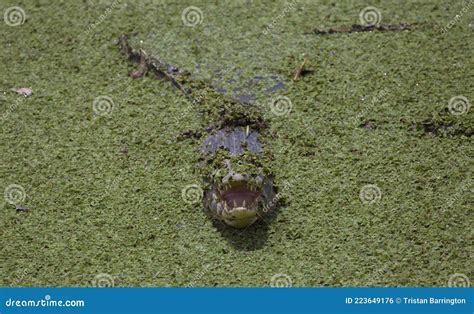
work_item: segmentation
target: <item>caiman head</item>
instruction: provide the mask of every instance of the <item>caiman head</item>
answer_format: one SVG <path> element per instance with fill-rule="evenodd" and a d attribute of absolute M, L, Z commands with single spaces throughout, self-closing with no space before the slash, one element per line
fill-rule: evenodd
<path fill-rule="evenodd" d="M 254 223 L 258 218 L 262 217 L 275 206 L 275 195 L 273 183 L 273 178 L 262 173 L 257 175 L 246 174 L 229 171 L 224 177 L 216 176 L 205 196 L 205 205 L 215 217 L 223 221 L 230 226 L 238 228 L 244 228 Z"/>
<path fill-rule="evenodd" d="M 207 166 L 203 168 L 205 179 L 207 185 L 204 200 L 204 206 L 210 215 L 233 227 L 244 228 L 252 224 L 275 207 L 276 195 L 270 163 L 271 158 L 259 140 L 261 133 L 257 132 L 257 127 L 241 127 L 237 126 L 216 130 L 206 137 L 201 146 L 201 151 L 204 157 L 204 162 Z"/>

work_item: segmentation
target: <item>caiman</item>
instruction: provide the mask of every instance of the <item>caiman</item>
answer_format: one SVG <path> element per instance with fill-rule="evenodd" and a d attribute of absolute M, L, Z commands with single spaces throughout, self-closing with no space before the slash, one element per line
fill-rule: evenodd
<path fill-rule="evenodd" d="M 268 123 L 263 117 L 263 110 L 261 106 L 240 102 L 215 90 L 210 84 L 193 78 L 189 72 L 183 71 L 165 61 L 152 56 L 142 49 L 136 48 L 131 46 L 128 36 L 122 35 L 119 40 L 119 47 L 128 59 L 138 63 L 138 70 L 132 72 L 130 76 L 139 77 L 148 72 L 152 73 L 156 78 L 168 80 L 187 97 L 202 115 L 204 131 L 195 133 L 201 142 L 199 149 L 200 157 L 197 167 L 203 179 L 203 205 L 209 216 L 216 218 L 233 227 L 244 228 L 263 218 L 275 208 L 278 199 L 271 167 L 273 158 L 267 141 L 269 137 Z"/>

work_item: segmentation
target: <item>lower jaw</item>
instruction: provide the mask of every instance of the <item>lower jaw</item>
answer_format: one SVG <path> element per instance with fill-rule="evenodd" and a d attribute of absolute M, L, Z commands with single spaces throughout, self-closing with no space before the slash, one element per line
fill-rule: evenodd
<path fill-rule="evenodd" d="M 244 228 L 249 226 L 255 222 L 258 218 L 259 217 L 255 214 L 256 215 L 248 215 L 244 217 L 236 217 L 232 219 L 227 218 L 223 217 L 224 222 L 229 225 L 236 228 Z"/>

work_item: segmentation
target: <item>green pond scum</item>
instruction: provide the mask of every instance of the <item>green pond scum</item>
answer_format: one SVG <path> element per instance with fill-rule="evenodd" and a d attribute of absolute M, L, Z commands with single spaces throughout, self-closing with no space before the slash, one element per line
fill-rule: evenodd
<path fill-rule="evenodd" d="M 295 287 L 346 286 L 467 286 L 472 282 L 473 168 L 473 45 L 473 1 L 198 1 L 7 1 L 1 1 L 0 42 L 0 186 L 4 196 L 0 202 L 1 286 L 158 286 L 291 286 Z M 277 208 L 271 216 L 243 230 L 216 224 L 205 214 L 202 202 L 191 202 L 182 195 L 186 187 L 205 189 L 204 176 L 230 158 L 235 171 L 250 173 L 263 169 L 272 173 L 278 187 Z M 213 122 L 227 123 L 244 114 L 253 129 L 262 132 L 262 157 L 246 154 L 237 158 L 223 151 L 204 161 L 199 146 Z M 182 83 L 195 93 L 188 97 L 169 82 L 150 73 L 140 76 L 140 66 L 124 57 L 117 45 L 121 35 L 129 34 L 131 45 L 186 72 Z M 25 98 L 11 89 L 31 88 L 32 94 Z M 306 58 L 305 69 L 296 81 L 294 73 Z"/>

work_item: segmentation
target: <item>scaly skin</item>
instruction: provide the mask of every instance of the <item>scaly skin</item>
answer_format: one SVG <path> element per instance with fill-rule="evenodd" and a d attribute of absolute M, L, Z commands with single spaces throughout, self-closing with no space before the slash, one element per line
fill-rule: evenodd
<path fill-rule="evenodd" d="M 168 80 L 186 96 L 191 100 L 204 117 L 203 123 L 208 134 L 201 138 L 199 168 L 205 185 L 203 203 L 208 215 L 236 228 L 244 228 L 252 224 L 273 209 L 275 205 L 276 193 L 271 168 L 272 155 L 265 140 L 268 136 L 267 123 L 263 118 L 261 107 L 240 103 L 215 91 L 211 86 L 201 81 L 191 80 L 189 73 L 181 71 L 161 60 L 152 57 L 143 50 L 131 48 L 127 36 L 123 35 L 119 40 L 119 45 L 123 53 L 130 59 L 139 63 L 139 69 L 133 72 L 132 77 L 140 77 L 147 71 L 151 72 L 158 78 Z"/>

